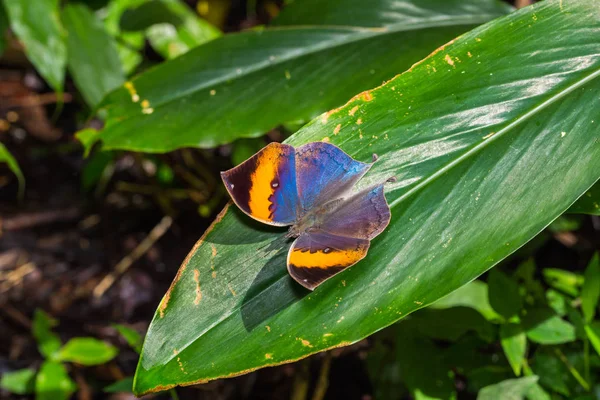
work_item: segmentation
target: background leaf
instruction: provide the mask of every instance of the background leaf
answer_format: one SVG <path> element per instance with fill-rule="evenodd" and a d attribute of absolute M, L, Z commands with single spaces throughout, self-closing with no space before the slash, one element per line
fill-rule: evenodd
<path fill-rule="evenodd" d="M 535 343 L 546 344 L 558 344 L 570 342 L 576 340 L 575 327 L 571 324 L 565 321 L 558 316 L 553 314 L 550 310 L 531 310 L 523 319 L 523 323 L 525 327 L 528 338 Z"/>
<path fill-rule="evenodd" d="M 61 361 L 73 362 L 88 366 L 102 364 L 111 360 L 118 354 L 118 349 L 113 346 L 108 344 L 103 341 L 89 337 L 77 337 L 70 340 L 62 347 L 57 355 L 57 359 Z"/>
<path fill-rule="evenodd" d="M 4 145 L 0 142 L 0 163 L 6 163 L 11 171 L 14 173 L 17 178 L 19 187 L 18 192 L 18 198 L 21 199 L 23 198 L 25 189 L 25 179 L 21 170 L 16 160 Z"/>
<path fill-rule="evenodd" d="M 36 377 L 35 388 L 36 396 L 36 400 L 65 400 L 69 399 L 72 393 L 77 389 L 77 385 L 71 380 L 63 364 L 58 362 L 46 360 L 42 365 Z"/>
<path fill-rule="evenodd" d="M 522 377 L 524 378 L 506 380 L 502 382 L 483 388 L 479 393 L 476 400 L 494 400 L 498 399 L 515 400 L 524 399 L 526 394 L 532 386 L 536 384 L 539 377 L 535 376 Z"/>
<path fill-rule="evenodd" d="M 134 349 L 137 353 L 141 353 L 142 341 L 142 336 L 138 332 L 133 329 L 123 325 L 119 324 L 113 324 L 114 328 L 122 335 L 132 349 Z"/>
<path fill-rule="evenodd" d="M 125 378 L 105 387 L 103 390 L 106 393 L 116 393 L 123 392 L 130 393 L 132 392 L 133 382 L 133 377 L 127 377 Z"/>
<path fill-rule="evenodd" d="M 581 292 L 581 305 L 582 311 L 585 321 L 589 323 L 593 320 L 600 297 L 600 258 L 597 252 L 591 260 L 585 272 L 584 279 L 584 283 Z"/>
<path fill-rule="evenodd" d="M 93 108 L 99 103 L 106 94 L 124 82 L 125 78 L 113 38 L 107 33 L 102 22 L 83 4 L 70 4 L 65 7 L 62 14 L 65 27 L 68 31 L 67 41 L 69 70 L 78 88 L 89 106 Z"/>
<path fill-rule="evenodd" d="M 525 359 L 527 344 L 527 338 L 520 325 L 514 324 L 504 324 L 500 326 L 500 334 L 501 344 L 505 354 L 516 376 L 519 376 Z"/>
<path fill-rule="evenodd" d="M 600 356 L 600 321 L 595 321 L 585 326 L 585 330 L 588 338 L 593 347 Z"/>
<path fill-rule="evenodd" d="M 460 306 L 470 307 L 475 309 L 481 313 L 487 320 L 498 320 L 502 318 L 491 306 L 488 300 L 488 284 L 479 280 L 475 280 L 463 286 L 428 307 L 430 308 L 437 309 L 441 309 Z"/>
<path fill-rule="evenodd" d="M 518 314 L 521 309 L 522 305 L 518 284 L 498 269 L 495 269 L 490 272 L 488 280 L 489 294 L 489 302 L 496 312 L 503 316 L 507 320 Z"/>
<path fill-rule="evenodd" d="M 34 389 L 36 371 L 32 369 L 28 368 L 10 372 L 4 372 L 0 380 L 0 387 L 3 389 L 15 394 L 25 395 L 33 393 Z"/>
<path fill-rule="evenodd" d="M 600 5 L 583 1 L 566 2 L 561 9 L 559 2 L 547 0 L 470 31 L 387 84 L 354 97 L 349 103 L 309 123 L 286 142 L 295 146 L 323 139 L 339 145 L 357 160 L 369 160 L 373 152 L 381 156 L 360 187 L 397 176 L 398 182 L 386 188 L 393 218 L 386 231 L 373 241 L 367 257 L 309 294 L 289 277 L 285 268 L 286 246 L 283 231 L 254 223 L 234 207 L 226 208 L 190 253 L 160 305 L 147 334 L 134 383 L 134 391 L 139 393 L 244 373 L 265 366 L 288 362 L 322 350 L 353 343 L 466 284 L 526 243 L 566 209 L 597 180 L 600 169 L 600 142 L 588 139 L 596 129 L 589 121 L 599 119 L 600 47 L 582 32 L 600 28 Z"/>
<path fill-rule="evenodd" d="M 37 309 L 34 314 L 32 326 L 32 332 L 37 342 L 40 353 L 47 358 L 53 358 L 62 345 L 60 338 L 51 329 L 57 325 L 57 321 L 41 310 Z"/>
<path fill-rule="evenodd" d="M 572 205 L 568 212 L 573 213 L 583 214 L 600 215 L 600 182 L 596 182 L 596 184 L 594 185 Z"/>
<path fill-rule="evenodd" d="M 356 21 L 351 18 L 341 22 L 337 17 L 330 22 L 321 17 L 326 26 L 317 25 L 298 27 L 284 26 L 227 35 L 216 39 L 138 76 L 129 84 L 110 94 L 102 104 L 108 114 L 106 126 L 96 138 L 102 140 L 105 149 L 126 149 L 150 152 L 164 152 L 182 147 L 213 147 L 243 137 L 256 137 L 282 123 L 309 120 L 325 110 L 338 105 L 357 92 L 374 86 L 402 71 L 440 45 L 476 25 L 508 12 L 510 8 L 506 4 L 490 0 L 439 0 L 427 2 L 436 5 L 420 12 L 422 2 L 415 0 L 386 0 L 373 4 L 380 11 L 371 14 L 373 19 Z M 393 13 L 393 18 L 385 17 L 390 9 L 396 9 L 399 4 L 415 13 L 407 16 L 400 12 Z"/>
<path fill-rule="evenodd" d="M 175 25 L 168 22 L 153 25 L 147 29 L 146 34 L 150 43 L 154 49 L 166 59 L 172 59 L 185 53 L 191 49 L 220 36 L 221 32 L 206 21 L 200 18 L 183 2 L 179 0 L 161 0 L 170 11 L 181 19 L 180 23 Z"/>
<path fill-rule="evenodd" d="M 64 32 L 60 22 L 58 0 L 36 0 L 36 6 L 31 8 L 29 0 L 4 0 L 4 5 L 8 14 L 12 30 L 24 46 L 27 56 L 42 76 L 55 91 L 62 92 L 67 58 L 67 52 L 65 42 Z"/>

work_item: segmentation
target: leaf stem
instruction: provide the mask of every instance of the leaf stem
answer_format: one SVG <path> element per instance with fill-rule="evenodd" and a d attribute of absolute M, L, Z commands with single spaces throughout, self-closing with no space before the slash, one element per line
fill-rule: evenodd
<path fill-rule="evenodd" d="M 556 354 L 559 358 L 565 365 L 568 369 L 572 375 L 585 390 L 588 391 L 590 390 L 590 386 L 588 382 L 583 378 L 579 372 L 570 362 L 564 354 L 559 348 L 556 348 L 555 351 Z"/>

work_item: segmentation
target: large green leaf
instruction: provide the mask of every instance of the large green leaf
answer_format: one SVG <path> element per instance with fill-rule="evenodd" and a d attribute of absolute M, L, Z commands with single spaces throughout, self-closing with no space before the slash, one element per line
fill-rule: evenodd
<path fill-rule="evenodd" d="M 105 95 L 123 83 L 125 79 L 114 39 L 109 35 L 101 21 L 84 5 L 79 4 L 66 5 L 63 11 L 63 21 L 68 32 L 67 44 L 68 52 L 68 67 L 78 88 L 89 106 L 93 108 L 100 102 Z"/>
<path fill-rule="evenodd" d="M 518 314 L 522 307 L 521 297 L 519 291 L 519 287 L 516 281 L 511 279 L 498 269 L 495 269 L 490 272 L 488 280 L 489 294 L 489 302 L 496 312 L 497 312 L 505 318 L 508 319 Z"/>
<path fill-rule="evenodd" d="M 362 183 L 363 187 L 396 175 L 398 182 L 386 187 L 393 218 L 386 231 L 374 240 L 365 260 L 324 283 L 315 292 L 307 292 L 288 276 L 285 266 L 287 247 L 283 230 L 257 224 L 234 207 L 226 207 L 184 261 L 169 291 L 165 295 L 149 328 L 135 378 L 134 391 L 141 393 L 241 374 L 257 368 L 289 362 L 323 350 L 353 343 L 438 299 L 477 277 L 527 242 L 564 211 L 600 177 L 600 141 L 593 139 L 600 116 L 600 43 L 587 33 L 600 29 L 600 4 L 583 0 L 564 2 L 558 0 L 538 3 L 469 32 L 379 88 L 361 94 L 342 107 L 312 121 L 288 140 L 292 146 L 318 140 L 331 140 L 358 160 L 369 160 L 373 152 L 381 156 Z"/>
<path fill-rule="evenodd" d="M 500 333 L 501 345 L 508 360 L 516 376 L 519 376 L 525 359 L 527 343 L 527 338 L 520 325 L 514 324 L 503 324 L 500 328 Z"/>
<path fill-rule="evenodd" d="M 27 56 L 42 76 L 55 91 L 62 92 L 67 58 L 67 52 L 65 42 L 64 32 L 60 22 L 58 0 L 37 0 L 33 3 L 29 0 L 4 0 L 4 5 L 9 16 L 11 28 L 24 46 Z"/>
<path fill-rule="evenodd" d="M 474 26 L 508 12 L 508 5 L 492 0 L 385 0 L 372 4 L 380 12 L 371 14 L 371 18 L 352 19 L 352 12 L 344 22 L 334 16 L 330 22 L 325 15 L 318 20 L 319 24 L 335 24 L 339 25 L 284 26 L 227 35 L 200 46 L 177 58 L 164 63 L 142 74 L 108 96 L 103 103 L 108 115 L 105 128 L 97 136 L 107 149 L 126 149 L 153 152 L 164 152 L 182 147 L 213 147 L 243 137 L 256 137 L 284 122 L 307 120 L 330 108 L 338 105 L 355 93 L 372 87 L 402 71 L 440 45 Z M 389 12 L 400 6 L 412 10 L 410 14 Z M 348 9 L 365 6 L 352 1 Z M 420 3 L 428 3 L 425 9 Z"/>

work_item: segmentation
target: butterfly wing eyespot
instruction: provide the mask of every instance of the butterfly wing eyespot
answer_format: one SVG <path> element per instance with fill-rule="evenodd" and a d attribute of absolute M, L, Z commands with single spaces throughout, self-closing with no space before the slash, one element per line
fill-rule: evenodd
<path fill-rule="evenodd" d="M 256 154 L 236 167 L 221 173 L 222 178 L 229 193 L 237 206 L 249 216 L 263 223 L 280 226 L 293 224 L 296 220 L 297 201 L 295 155 L 295 151 L 292 146 L 278 143 L 271 143 Z"/>

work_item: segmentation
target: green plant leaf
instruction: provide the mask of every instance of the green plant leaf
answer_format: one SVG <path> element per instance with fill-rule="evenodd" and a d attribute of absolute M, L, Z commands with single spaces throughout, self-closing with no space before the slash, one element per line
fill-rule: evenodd
<path fill-rule="evenodd" d="M 591 260 L 584 274 L 584 283 L 581 292 L 581 307 L 584 318 L 587 323 L 591 322 L 594 318 L 600 297 L 600 258 L 598 253 L 596 253 Z"/>
<path fill-rule="evenodd" d="M 72 362 L 88 366 L 102 364 L 107 362 L 114 358 L 118 353 L 118 349 L 115 347 L 100 340 L 89 337 L 77 337 L 70 340 L 62 347 L 57 355 L 57 359 L 61 361 Z"/>
<path fill-rule="evenodd" d="M 183 147 L 209 148 L 245 137 L 256 137 L 282 123 L 310 119 L 329 108 L 337 106 L 355 93 L 372 87 L 402 71 L 440 45 L 474 26 L 506 13 L 511 9 L 505 4 L 492 0 L 429 0 L 431 7 L 423 9 L 419 0 L 384 0 L 373 4 L 380 9 L 369 21 L 362 19 L 359 26 L 349 17 L 342 26 L 283 26 L 226 35 L 196 48 L 185 54 L 145 72 L 106 97 L 102 104 L 108 115 L 105 128 L 96 139 L 101 139 L 105 149 L 125 149 L 149 152 L 164 152 Z M 416 14 L 393 13 L 393 18 L 383 18 L 400 5 Z"/>
<path fill-rule="evenodd" d="M 567 305 L 568 300 L 566 296 L 555 290 L 550 289 L 547 290 L 545 295 L 548 306 L 553 309 L 556 314 L 562 317 L 567 314 Z"/>
<path fill-rule="evenodd" d="M 570 397 L 569 383 L 571 383 L 572 379 L 566 367 L 557 357 L 542 351 L 537 350 L 531 367 L 535 375 L 539 376 L 539 384 L 549 389 L 565 396 Z"/>
<path fill-rule="evenodd" d="M 34 389 L 36 371 L 32 369 L 28 368 L 10 372 L 4 372 L 0 380 L 0 388 L 8 391 L 14 394 L 24 395 L 33 393 Z"/>
<path fill-rule="evenodd" d="M 595 321 L 585 326 L 585 331 L 589 340 L 596 352 L 600 355 L 600 321 Z"/>
<path fill-rule="evenodd" d="M 77 389 L 77 385 L 70 378 L 64 365 L 58 362 L 47 360 L 42 365 L 36 377 L 35 386 L 36 400 L 68 400 L 73 392 Z"/>
<path fill-rule="evenodd" d="M 525 398 L 525 396 L 532 386 L 536 384 L 538 380 L 538 376 L 529 376 L 521 378 L 506 380 L 496 384 L 488 386 L 482 389 L 477 396 L 477 400 L 495 400 L 499 399 L 514 400 L 520 400 Z"/>
<path fill-rule="evenodd" d="M 523 327 L 526 332 L 528 338 L 535 343 L 544 344 L 559 344 L 571 342 L 576 339 L 576 331 L 574 326 L 553 313 L 551 309 L 536 309 L 528 311 L 527 315 L 522 318 L 523 323 Z"/>
<path fill-rule="evenodd" d="M 579 287 L 583 284 L 584 280 L 583 276 L 566 270 L 551 268 L 547 268 L 543 270 L 543 275 L 548 285 L 554 288 L 574 297 L 579 294 Z"/>
<path fill-rule="evenodd" d="M 24 46 L 26 55 L 41 75 L 55 91 L 62 92 L 67 58 L 64 30 L 60 22 L 58 0 L 36 0 L 34 4 L 29 0 L 4 0 L 4 5 L 7 12 L 12 30 Z"/>
<path fill-rule="evenodd" d="M 221 32 L 209 23 L 201 18 L 184 3 L 180 0 L 162 0 L 158 2 L 151 2 L 155 4 L 162 2 L 172 13 L 181 19 L 181 23 L 175 25 L 168 22 L 161 23 L 150 26 L 146 31 L 146 35 L 152 47 L 166 59 L 171 59 L 181 55 L 187 52 L 191 49 L 218 37 L 221 36 Z"/>
<path fill-rule="evenodd" d="M 520 325 L 516 324 L 504 324 L 500 326 L 500 335 L 501 345 L 508 360 L 516 376 L 519 376 L 525 359 L 527 344 L 527 338 Z"/>
<path fill-rule="evenodd" d="M 600 181 L 594 185 L 586 192 L 569 208 L 568 212 L 572 213 L 583 214 L 600 215 Z"/>
<path fill-rule="evenodd" d="M 482 315 L 472 308 L 466 307 L 453 307 L 446 309 L 427 309 L 413 315 L 412 319 L 418 331 L 423 335 L 434 339 L 438 339 L 450 341 L 456 341 L 465 334 L 470 331 L 474 331 L 483 339 L 489 342 L 493 341 L 495 337 L 495 329 Z"/>
<path fill-rule="evenodd" d="M 135 330 L 126 326 L 119 324 L 114 324 L 113 326 L 123 337 L 127 342 L 131 348 L 135 350 L 137 353 L 141 353 L 142 343 L 142 336 Z"/>
<path fill-rule="evenodd" d="M 597 129 L 588 121 L 600 119 L 600 59 L 586 32 L 600 28 L 600 4 L 583 1 L 553 1 L 540 2 L 469 32 L 385 85 L 355 97 L 348 104 L 309 123 L 286 142 L 295 146 L 327 138 L 358 160 L 367 161 L 374 152 L 381 157 L 359 186 L 364 187 L 396 175 L 397 182 L 385 187 L 393 218 L 386 231 L 373 241 L 366 259 L 326 282 L 311 294 L 290 278 L 286 270 L 285 230 L 256 223 L 234 207 L 226 207 L 189 254 L 157 310 L 146 337 L 133 386 L 137 394 L 241 374 L 257 368 L 289 362 L 326 349 L 351 344 L 446 295 L 480 275 L 526 243 L 566 209 L 597 180 L 600 167 L 600 142 L 588 139 Z M 547 79 L 559 73 L 560 79 Z"/>
<path fill-rule="evenodd" d="M 105 387 L 104 387 L 103 391 L 106 393 L 114 393 L 125 392 L 130 393 L 132 392 L 133 382 L 133 377 L 127 377 L 125 378 Z"/>
<path fill-rule="evenodd" d="M 71 74 L 86 103 L 93 109 L 108 92 L 123 84 L 125 78 L 114 39 L 109 35 L 101 21 L 84 4 L 68 4 L 62 12 L 63 22 L 68 32 L 67 40 L 68 58 L 68 66 Z"/>
<path fill-rule="evenodd" d="M 479 280 L 475 280 L 463 286 L 429 306 L 429 308 L 437 309 L 441 309 L 461 306 L 470 307 L 480 312 L 489 321 L 498 320 L 502 318 L 491 306 L 488 299 L 488 284 Z"/>
<path fill-rule="evenodd" d="M 53 358 L 60 348 L 62 344 L 60 339 L 51 329 L 56 326 L 58 322 L 40 309 L 35 309 L 32 327 L 32 332 L 37 342 L 40 353 L 47 358 Z"/>
<path fill-rule="evenodd" d="M 25 179 L 21 170 L 16 160 L 4 145 L 0 142 L 0 163 L 6 163 L 9 169 L 14 173 L 17 178 L 19 188 L 18 191 L 18 198 L 21 199 L 24 197 L 25 185 Z"/>
<path fill-rule="evenodd" d="M 126 75 L 131 74 L 141 62 L 143 58 L 140 52 L 144 46 L 145 39 L 144 32 L 127 32 L 121 31 L 120 24 L 120 20 L 124 12 L 129 8 L 136 7 L 150 0 L 111 0 L 106 7 L 105 12 L 104 25 L 108 33 L 114 37 L 117 43 L 117 51 L 121 62 L 122 68 Z"/>
<path fill-rule="evenodd" d="M 518 285 L 515 281 L 508 277 L 503 272 L 496 268 L 491 271 L 488 278 L 489 296 L 489 302 L 496 312 L 503 316 L 507 320 L 518 314 L 522 307 L 522 303 Z"/>

